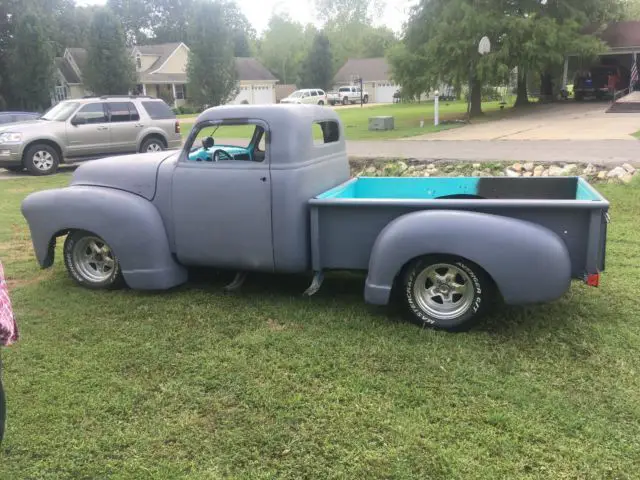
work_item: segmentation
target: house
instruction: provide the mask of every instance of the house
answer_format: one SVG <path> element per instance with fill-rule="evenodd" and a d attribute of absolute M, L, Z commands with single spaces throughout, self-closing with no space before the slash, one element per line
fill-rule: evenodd
<path fill-rule="evenodd" d="M 138 85 L 136 93 L 168 99 L 176 106 L 188 103 L 187 80 L 187 68 L 189 49 L 184 43 L 169 43 L 154 45 L 136 46 L 131 49 L 131 55 L 136 67 Z M 238 77 L 238 95 L 230 103 L 270 104 L 276 101 L 275 87 L 277 80 L 256 58 L 235 58 Z M 67 48 L 62 57 L 55 59 L 56 84 L 52 98 L 53 103 L 70 98 L 80 98 L 91 93 L 82 85 L 83 70 L 87 63 L 87 50 L 80 48 Z"/>
<path fill-rule="evenodd" d="M 394 94 L 401 87 L 391 79 L 391 69 L 385 57 L 377 58 L 355 59 L 349 59 L 338 71 L 334 77 L 333 83 L 336 87 L 354 84 L 357 78 L 362 78 L 363 82 L 363 87 L 369 94 L 370 101 L 377 103 L 392 103 Z"/>

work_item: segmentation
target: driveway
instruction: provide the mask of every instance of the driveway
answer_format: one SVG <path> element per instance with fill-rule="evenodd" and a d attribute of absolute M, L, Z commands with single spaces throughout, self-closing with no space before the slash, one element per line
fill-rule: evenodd
<path fill-rule="evenodd" d="M 512 114 L 501 120 L 475 123 L 456 129 L 405 139 L 409 141 L 440 140 L 463 141 L 565 140 L 586 141 L 600 140 L 637 141 L 631 135 L 640 129 L 640 115 L 631 113 L 612 114 L 604 112 L 611 105 L 607 102 L 572 102 L 534 106 Z"/>

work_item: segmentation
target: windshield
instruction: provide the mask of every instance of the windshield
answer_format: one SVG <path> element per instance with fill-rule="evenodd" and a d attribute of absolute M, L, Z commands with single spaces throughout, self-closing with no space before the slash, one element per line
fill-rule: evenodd
<path fill-rule="evenodd" d="M 303 92 L 301 91 L 294 91 L 290 96 L 290 98 L 296 98 L 301 97 Z"/>
<path fill-rule="evenodd" d="M 78 102 L 61 102 L 54 106 L 45 113 L 41 118 L 45 120 L 54 121 L 64 121 L 68 119 L 78 106 Z"/>

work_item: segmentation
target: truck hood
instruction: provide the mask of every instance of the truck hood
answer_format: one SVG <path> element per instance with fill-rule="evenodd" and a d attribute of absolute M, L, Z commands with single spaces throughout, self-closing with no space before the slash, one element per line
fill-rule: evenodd
<path fill-rule="evenodd" d="M 89 161 L 79 166 L 74 173 L 71 185 L 90 185 L 117 189 L 133 193 L 149 200 L 154 198 L 156 189 L 157 173 L 160 166 L 164 161 L 170 161 L 177 158 L 180 153 L 163 151 L 157 152 L 128 155 L 106 158 L 98 160 Z"/>

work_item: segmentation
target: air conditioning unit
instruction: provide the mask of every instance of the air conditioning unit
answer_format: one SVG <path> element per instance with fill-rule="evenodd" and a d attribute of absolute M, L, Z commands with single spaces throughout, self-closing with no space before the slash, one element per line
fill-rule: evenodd
<path fill-rule="evenodd" d="M 394 117 L 390 116 L 378 116 L 376 117 L 370 117 L 369 120 L 368 129 L 371 131 L 377 131 L 394 130 Z"/>

